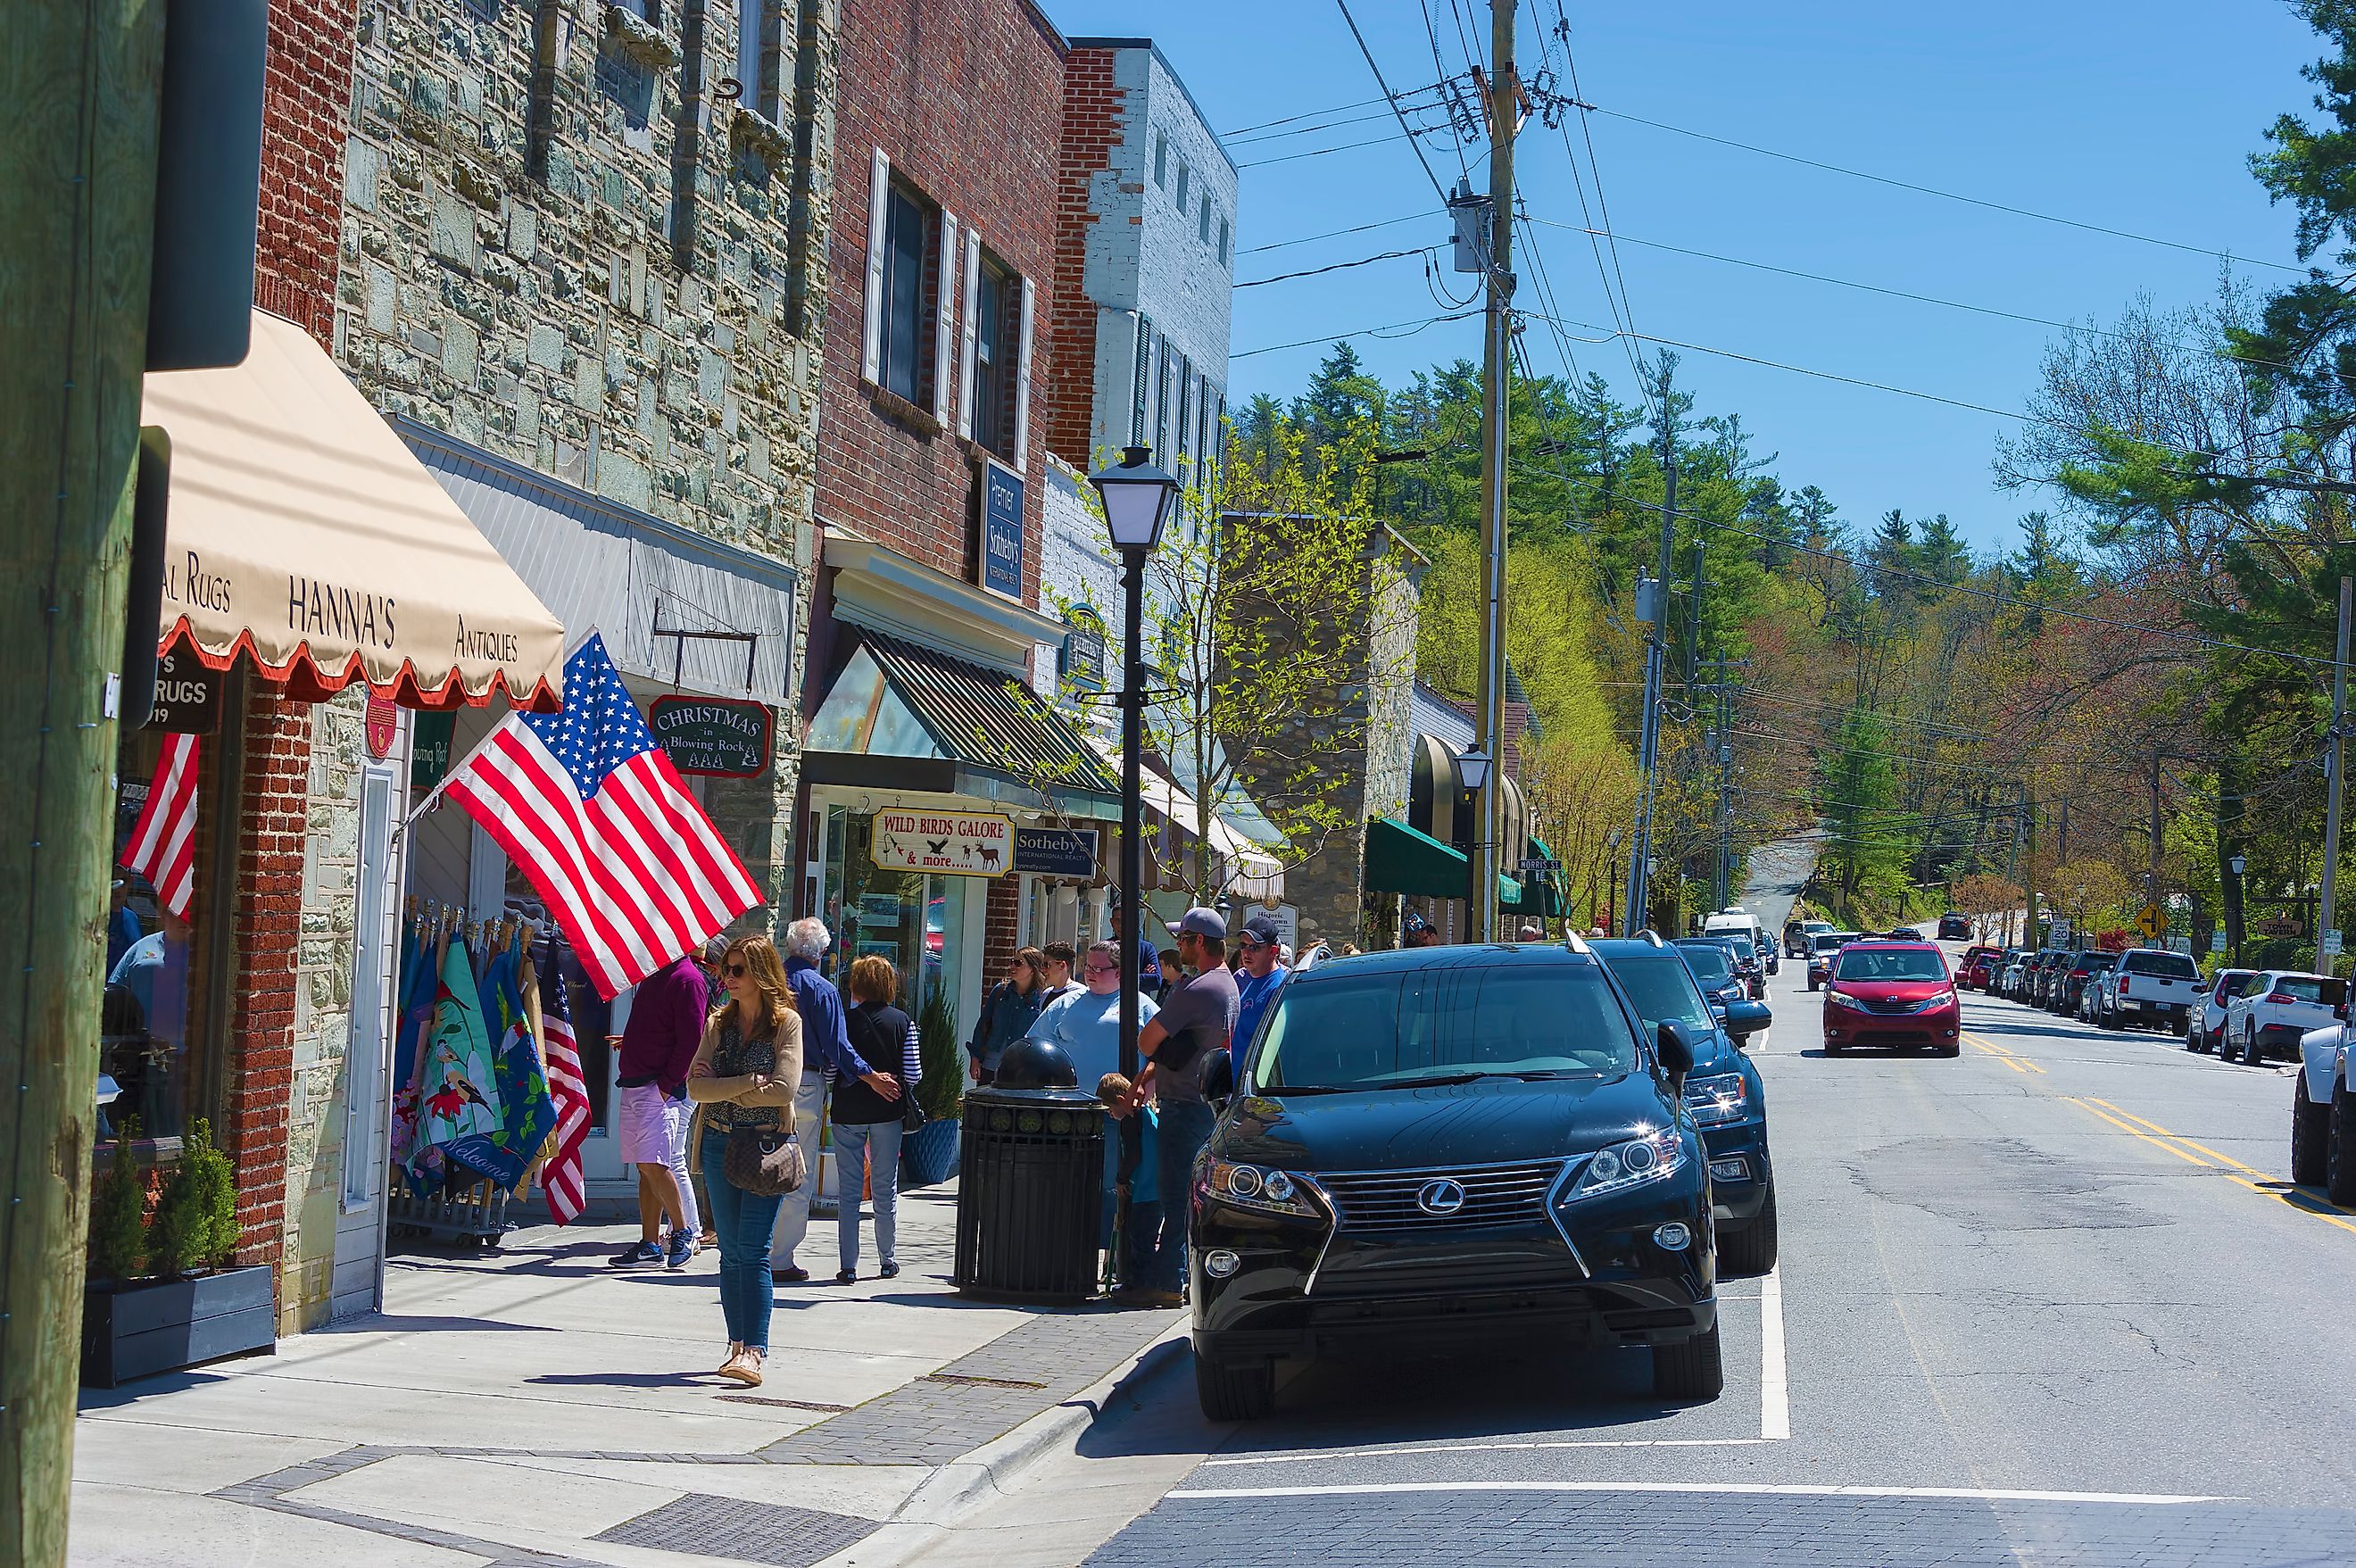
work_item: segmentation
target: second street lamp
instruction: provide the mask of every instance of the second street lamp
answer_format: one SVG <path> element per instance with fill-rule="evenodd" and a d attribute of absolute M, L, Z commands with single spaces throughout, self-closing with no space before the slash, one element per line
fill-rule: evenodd
<path fill-rule="evenodd" d="M 1493 759 L 1475 744 L 1456 757 L 1456 767 L 1460 793 L 1455 820 L 1465 825 L 1464 846 L 1468 869 L 1466 888 L 1468 937 L 1477 926 L 1476 907 L 1482 892 L 1479 883 L 1482 817 L 1479 809 L 1482 792 L 1487 785 Z"/>
<path fill-rule="evenodd" d="M 1144 564 L 1165 528 L 1180 481 L 1151 464 L 1150 448 L 1134 446 L 1124 448 L 1121 463 L 1089 476 L 1102 503 L 1110 541 L 1122 557 L 1124 603 L 1123 682 L 1119 703 L 1122 712 L 1120 908 L 1127 929 L 1119 940 L 1121 969 L 1119 1035 L 1119 1071 L 1133 1083 L 1139 1075 L 1140 943 L 1145 940 L 1141 826 L 1142 712 L 1146 698 L 1142 620 Z M 1112 1269 L 1119 1271 L 1129 1248 L 1130 1197 L 1141 1150 L 1141 1117 L 1121 1117 Z"/>

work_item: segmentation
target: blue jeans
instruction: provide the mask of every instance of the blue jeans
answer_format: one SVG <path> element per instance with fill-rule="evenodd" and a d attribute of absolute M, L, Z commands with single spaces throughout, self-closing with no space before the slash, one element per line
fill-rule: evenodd
<path fill-rule="evenodd" d="M 1145 1289 L 1183 1292 L 1186 1279 L 1186 1238 L 1191 1211 L 1192 1165 L 1209 1138 L 1216 1114 L 1207 1103 L 1161 1101 L 1155 1138 L 1156 1180 L 1159 1199 L 1158 1233 L 1138 1283 Z M 1143 1217 L 1133 1205 L 1132 1219 L 1143 1239 Z"/>
<path fill-rule="evenodd" d="M 720 1251 L 719 1282 L 722 1305 L 729 1339 L 766 1353 L 774 1296 L 770 1268 L 771 1233 L 783 1197 L 753 1195 L 729 1183 L 724 1173 L 726 1132 L 717 1128 L 706 1128 L 699 1155 Z"/>
<path fill-rule="evenodd" d="M 839 1186 L 839 1257 L 841 1270 L 855 1271 L 860 1255 L 859 1235 L 862 1191 L 872 1181 L 874 1233 L 879 1262 L 885 1265 L 896 1264 L 896 1193 L 904 1125 L 897 1121 L 873 1123 L 831 1123 Z M 873 1172 L 869 1169 L 872 1150 Z"/>

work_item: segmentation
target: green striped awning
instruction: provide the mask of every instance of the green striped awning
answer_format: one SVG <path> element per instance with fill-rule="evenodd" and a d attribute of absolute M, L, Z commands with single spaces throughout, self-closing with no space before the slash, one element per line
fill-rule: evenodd
<path fill-rule="evenodd" d="M 1370 820 L 1366 832 L 1364 881 L 1366 890 L 1447 899 L 1465 899 L 1470 890 L 1470 866 L 1465 854 L 1398 820 L 1387 817 Z M 1517 903 L 1524 896 L 1520 882 L 1501 874 L 1496 877 L 1501 907 Z"/>

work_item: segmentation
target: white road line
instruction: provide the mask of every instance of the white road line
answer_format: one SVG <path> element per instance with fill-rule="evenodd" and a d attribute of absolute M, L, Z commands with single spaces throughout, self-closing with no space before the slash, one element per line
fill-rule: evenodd
<path fill-rule="evenodd" d="M 1762 1438 L 1770 1441 L 1789 1439 L 1791 1432 L 1780 1262 L 1762 1281 Z"/>
<path fill-rule="evenodd" d="M 1716 1494 L 1844 1497 L 2175 1506 L 2233 1500 L 2215 1496 L 1953 1487 L 1893 1487 L 1828 1484 L 1701 1483 L 1626 1481 L 1474 1480 L 1471 1481 L 1397 1482 L 1248 1488 L 1185 1487 L 1166 1493 L 1167 1498 L 1201 1500 L 1307 1497 L 1333 1497 L 1413 1492 L 1516 1492 Z"/>
<path fill-rule="evenodd" d="M 1684 1448 L 1762 1444 L 1766 1438 L 1719 1439 L 1538 1440 L 1455 1444 L 1307 1452 L 1215 1458 L 1204 1460 L 1199 1468 L 1248 1466 L 1341 1460 L 1455 1454 L 1599 1449 Z"/>

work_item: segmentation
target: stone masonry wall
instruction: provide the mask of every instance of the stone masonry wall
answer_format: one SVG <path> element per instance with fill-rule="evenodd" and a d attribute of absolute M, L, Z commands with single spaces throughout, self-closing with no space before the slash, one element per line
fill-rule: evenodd
<path fill-rule="evenodd" d="M 836 0 L 773 0 L 783 38 L 784 127 L 717 98 L 723 80 L 737 76 L 739 6 L 729 0 L 683 0 L 649 7 L 649 24 L 594 0 L 547 0 L 486 8 L 475 0 L 362 0 L 345 189 L 339 357 L 373 402 L 512 460 L 733 546 L 793 564 L 810 584 L 825 250 L 836 82 Z M 787 901 L 798 726 L 791 698 L 778 705 L 776 765 L 768 778 L 729 790 L 721 823 L 776 908 Z M 803 600 L 787 690 L 799 693 L 809 618 Z"/>

